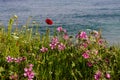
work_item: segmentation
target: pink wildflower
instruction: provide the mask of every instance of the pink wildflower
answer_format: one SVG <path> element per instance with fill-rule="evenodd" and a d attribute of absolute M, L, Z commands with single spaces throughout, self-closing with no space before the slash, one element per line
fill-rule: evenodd
<path fill-rule="evenodd" d="M 15 59 L 10 56 L 8 56 L 7 58 L 6 56 L 7 62 L 13 62 L 14 60 Z"/>
<path fill-rule="evenodd" d="M 52 42 L 50 43 L 54 43 L 58 44 L 59 42 L 57 37 L 53 37 L 55 38 L 52 38 Z"/>
<path fill-rule="evenodd" d="M 100 45 L 103 44 L 103 39 L 99 39 L 98 42 Z"/>
<path fill-rule="evenodd" d="M 64 34 L 63 37 L 65 40 L 68 40 L 69 38 L 68 34 Z"/>
<path fill-rule="evenodd" d="M 88 38 L 86 32 L 84 32 L 82 31 L 80 35 L 80 38 L 85 39 L 87 39 Z"/>
<path fill-rule="evenodd" d="M 96 74 L 94 75 L 94 79 L 97 80 L 99 80 L 101 76 L 101 72 L 100 71 L 96 72 Z"/>
<path fill-rule="evenodd" d="M 98 54 L 98 50 L 97 51 L 96 49 L 95 54 Z"/>
<path fill-rule="evenodd" d="M 6 56 L 7 62 L 12 62 L 19 63 L 26 60 L 26 58 L 25 57 L 21 57 L 15 58 L 8 56 L 7 58 Z"/>
<path fill-rule="evenodd" d="M 89 51 L 87 51 L 83 53 L 82 56 L 86 59 L 90 58 L 89 57 L 89 53 L 88 55 Z"/>
<path fill-rule="evenodd" d="M 25 57 L 21 57 L 22 61 L 25 61 L 27 59 Z"/>
<path fill-rule="evenodd" d="M 87 32 L 82 31 L 81 33 L 76 35 L 76 38 L 87 39 L 88 39 L 88 37 L 86 33 Z"/>
<path fill-rule="evenodd" d="M 30 63 L 29 68 L 24 68 L 24 76 L 29 78 L 28 79 L 28 80 L 32 80 L 34 77 L 34 72 L 32 70 L 33 65 L 31 64 Z"/>
<path fill-rule="evenodd" d="M 98 31 L 94 30 L 93 29 L 93 33 L 95 37 L 99 37 L 99 35 Z"/>
<path fill-rule="evenodd" d="M 29 67 L 33 67 L 34 65 L 33 64 L 29 64 Z"/>
<path fill-rule="evenodd" d="M 53 39 L 52 37 L 52 40 L 50 44 L 48 45 L 52 48 L 50 49 L 55 49 L 57 47 L 58 43 L 59 43 L 58 38 L 54 37 Z"/>
<path fill-rule="evenodd" d="M 55 49 L 56 48 L 56 44 L 49 43 L 51 44 L 48 45 L 52 48 L 50 49 Z"/>
<path fill-rule="evenodd" d="M 24 57 L 17 57 L 19 58 L 14 58 L 14 62 L 19 63 L 26 60 L 26 58 Z"/>
<path fill-rule="evenodd" d="M 87 62 L 87 65 L 88 67 L 92 67 L 93 65 L 91 62 Z"/>
<path fill-rule="evenodd" d="M 65 30 L 67 29 L 62 30 L 64 31 L 64 33 L 68 32 Z"/>
<path fill-rule="evenodd" d="M 108 79 L 110 79 L 110 77 L 111 77 L 109 73 L 106 73 L 105 77 Z"/>
<path fill-rule="evenodd" d="M 85 59 L 89 58 L 89 54 L 87 53 L 83 53 L 82 55 Z"/>
<path fill-rule="evenodd" d="M 62 43 L 61 42 L 58 46 L 58 50 L 64 50 L 65 49 L 65 45 Z"/>
<path fill-rule="evenodd" d="M 63 28 L 62 27 L 58 27 L 57 30 L 58 32 L 62 32 L 63 30 Z"/>
<path fill-rule="evenodd" d="M 20 58 L 14 58 L 14 62 L 19 63 L 22 61 Z"/>
<path fill-rule="evenodd" d="M 43 47 L 39 50 L 42 52 L 43 52 L 43 53 L 48 51 L 48 48 Z"/>

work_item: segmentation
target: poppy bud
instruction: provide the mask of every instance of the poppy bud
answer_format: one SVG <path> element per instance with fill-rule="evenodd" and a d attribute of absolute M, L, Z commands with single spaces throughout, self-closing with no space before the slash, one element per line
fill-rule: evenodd
<path fill-rule="evenodd" d="M 50 19 L 48 17 L 45 21 L 48 25 L 52 25 L 53 23 L 54 22 Z"/>

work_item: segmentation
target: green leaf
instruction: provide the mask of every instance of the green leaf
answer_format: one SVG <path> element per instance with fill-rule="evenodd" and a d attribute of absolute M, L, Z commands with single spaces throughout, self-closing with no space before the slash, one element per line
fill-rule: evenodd
<path fill-rule="evenodd" d="M 1 72 L 5 71 L 3 67 L 0 67 L 0 72 Z"/>
<path fill-rule="evenodd" d="M 74 80 L 77 80 L 77 78 L 74 73 L 75 72 L 71 71 L 71 74 L 74 78 Z"/>
<path fill-rule="evenodd" d="M 80 76 L 82 79 L 83 77 L 81 73 L 81 72 L 76 69 L 76 71 Z"/>
<path fill-rule="evenodd" d="M 72 60 L 72 67 L 75 67 L 75 64 Z"/>

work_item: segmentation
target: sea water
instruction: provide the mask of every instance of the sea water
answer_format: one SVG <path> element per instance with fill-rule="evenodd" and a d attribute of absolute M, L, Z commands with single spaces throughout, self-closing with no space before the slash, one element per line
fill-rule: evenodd
<path fill-rule="evenodd" d="M 54 28 L 60 26 L 64 27 L 68 32 L 70 34 L 75 34 L 80 30 L 96 29 L 95 30 L 101 29 L 102 31 L 103 37 L 109 41 L 110 42 L 120 42 L 120 0 L 0 0 L 0 22 L 2 22 L 6 27 L 9 20 L 9 19 L 12 15 L 16 15 L 20 18 L 18 18 L 19 22 L 19 25 L 24 25 L 29 16 L 32 16 L 32 19 L 35 20 L 40 23 L 40 27 L 39 30 L 40 32 L 44 32 L 46 28 L 44 27 L 48 26 L 44 22 L 46 18 L 50 18 L 54 21 L 54 25 L 53 26 L 49 26 L 47 27 Z"/>

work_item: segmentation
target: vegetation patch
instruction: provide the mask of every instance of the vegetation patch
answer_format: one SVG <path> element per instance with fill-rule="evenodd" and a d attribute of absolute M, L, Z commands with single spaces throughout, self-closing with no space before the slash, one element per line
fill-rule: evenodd
<path fill-rule="evenodd" d="M 14 23 L 18 22 L 17 17 L 18 16 L 14 16 L 10 18 L 7 29 L 5 28 L 1 24 L 0 31 L 0 80 L 119 80 L 120 78 L 120 47 L 110 46 L 109 45 L 106 40 L 102 38 L 101 33 L 101 31 L 92 30 L 88 32 L 82 31 L 78 32 L 78 34 L 71 36 L 68 35 L 66 30 L 62 27 L 58 27 L 54 32 L 56 33 L 52 35 L 50 35 L 50 31 L 48 28 L 45 33 L 41 35 L 38 30 L 38 28 L 34 31 L 33 32 L 33 28 L 28 26 L 28 24 L 27 24 L 19 29 L 17 27 L 18 25 L 16 24 L 16 28 L 12 28 Z M 50 26 L 52 26 L 53 22 L 51 19 L 48 18 L 44 21 Z M 39 25 L 35 22 L 31 23 L 36 26 Z"/>

